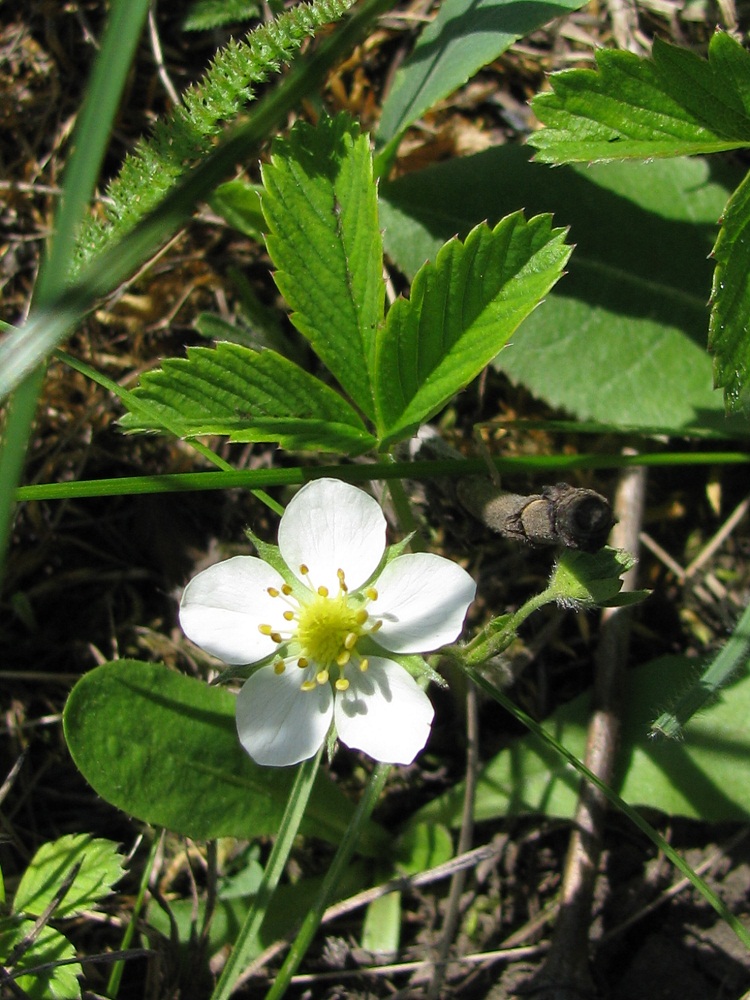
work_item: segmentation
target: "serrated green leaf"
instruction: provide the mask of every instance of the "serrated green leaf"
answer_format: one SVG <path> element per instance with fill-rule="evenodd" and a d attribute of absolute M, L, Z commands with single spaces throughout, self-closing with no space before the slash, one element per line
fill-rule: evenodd
<path fill-rule="evenodd" d="M 287 448 L 332 451 L 358 454 L 373 446 L 374 441 L 357 414 L 339 394 L 292 362 L 271 350 L 258 352 L 237 344 L 221 343 L 214 348 L 189 347 L 187 359 L 166 359 L 162 368 L 145 374 L 133 394 L 168 415 L 169 419 L 180 426 L 185 437 L 213 434 L 226 435 L 235 442 L 260 442 L 275 441 Z M 132 431 L 160 430 L 161 426 L 149 415 L 134 409 L 121 419 L 122 427 Z"/>
<path fill-rule="evenodd" d="M 82 992 L 77 978 L 83 974 L 80 963 L 71 962 L 71 964 L 42 969 L 37 974 L 32 971 L 13 980 L 24 992 L 23 996 L 29 1000 L 79 1000 Z M 36 967 L 75 958 L 75 949 L 67 938 L 49 925 L 44 925 L 32 946 L 25 950 L 13 967 L 11 971 L 32 970 Z M 33 928 L 35 923 L 30 920 L 16 921 L 12 919 L 0 920 L 0 964 L 7 966 L 7 958 Z M 15 995 L 8 992 L 7 997 Z"/>
<path fill-rule="evenodd" d="M 719 31 L 710 42 L 708 61 L 687 50 L 655 39 L 652 59 L 645 59 L 625 51 L 601 50 L 596 54 L 597 70 L 568 70 L 551 76 L 552 92 L 538 95 L 532 102 L 534 113 L 546 127 L 530 136 L 529 143 L 536 148 L 536 160 L 553 163 L 588 162 L 635 158 L 667 157 L 716 152 L 750 145 L 750 98 L 747 81 L 750 76 L 750 55 L 730 36 Z"/>
<path fill-rule="evenodd" d="M 655 740 L 649 736 L 650 719 L 664 702 L 689 683 L 696 664 L 684 657 L 661 657 L 628 672 L 624 701 L 618 772 L 611 786 L 631 805 L 650 807 L 669 815 L 679 815 L 711 822 L 748 820 L 747 784 L 750 777 L 750 739 L 746 723 L 750 706 L 750 675 L 727 688 L 720 698 L 687 726 L 684 742 Z M 484 820 L 526 813 L 571 818 L 575 811 L 580 777 L 548 746 L 530 734 L 499 753 L 479 774 L 474 818 Z M 590 698 L 586 693 L 558 709 L 544 726 L 581 760 L 585 751 Z M 442 822 L 454 827 L 460 825 L 464 789 L 459 785 L 415 814 L 411 822 Z"/>
<path fill-rule="evenodd" d="M 560 277 L 571 250 L 564 242 L 565 230 L 552 228 L 551 216 L 537 216 L 527 222 L 521 213 L 514 213 L 491 229 L 482 223 L 469 234 L 464 243 L 453 239 L 440 250 L 434 263 L 427 262 L 414 278 L 410 298 L 397 300 L 390 310 L 378 342 L 376 388 L 381 446 L 407 436 L 412 430 L 442 408 L 456 392 L 465 387 L 502 348 L 512 333 Z"/>
<path fill-rule="evenodd" d="M 724 389 L 724 400 L 729 411 L 742 411 L 746 417 L 750 408 L 750 177 L 748 174 L 732 196 L 723 215 L 722 226 L 713 253 L 716 263 L 713 285 L 708 345 L 713 355 L 714 386 Z"/>
<path fill-rule="evenodd" d="M 95 905 L 112 891 L 112 887 L 122 876 L 124 869 L 116 843 L 100 838 L 95 839 L 87 834 L 71 834 L 42 845 L 34 856 L 22 877 L 15 895 L 13 906 L 15 912 L 39 916 L 55 896 L 64 880 L 78 862 L 80 867 L 63 899 L 54 910 L 53 918 L 71 917 Z"/>
<path fill-rule="evenodd" d="M 235 696 L 228 691 L 170 671 L 162 665 L 120 659 L 86 673 L 73 688 L 64 711 L 64 732 L 75 764 L 95 790 L 110 803 L 141 820 L 200 840 L 226 836 L 249 838 L 276 833 L 294 777 L 291 768 L 263 768 L 254 764 L 241 748 L 235 726 Z M 302 830 L 338 844 L 354 808 L 322 771 L 317 779 Z M 382 847 L 381 831 L 370 823 L 360 846 L 362 853 L 378 853 Z"/>
<path fill-rule="evenodd" d="M 286 139 L 279 139 L 273 144 L 271 162 L 263 167 L 264 194 L 261 203 L 270 232 L 265 242 L 277 270 L 275 281 L 293 310 L 291 319 L 354 402 L 370 419 L 375 415 L 371 379 L 374 363 L 375 334 L 383 319 L 384 289 L 382 274 L 382 241 L 379 229 L 376 192 L 368 137 L 344 114 L 332 119 L 324 118 L 316 128 L 299 121 Z"/>
<path fill-rule="evenodd" d="M 544 24 L 582 6 L 581 0 L 564 0 L 554 3 L 543 0 L 521 4 L 511 0 L 445 0 L 434 19 L 424 28 L 414 50 L 397 72 L 391 89 L 384 103 L 378 131 L 378 141 L 386 142 L 397 136 L 432 106 L 464 84 L 482 67 L 496 59 L 515 41 Z"/>
<path fill-rule="evenodd" d="M 416 172 L 382 188 L 381 211 L 388 254 L 410 276 L 426 258 L 434 258 L 443 240 L 455 232 L 465 233 L 482 218 L 497 219 L 521 203 L 531 213 L 552 209 L 556 220 L 570 225 L 570 240 L 575 246 L 565 278 L 526 321 L 494 364 L 536 394 L 579 419 L 632 428 L 663 428 L 678 432 L 710 431 L 721 438 L 747 435 L 747 420 L 726 416 L 721 395 L 712 388 L 711 360 L 705 348 L 712 266 L 708 256 L 716 240 L 717 221 L 729 195 L 745 173 L 719 159 L 690 158 L 551 169 L 527 160 L 527 152 L 519 147 L 503 146 Z"/>

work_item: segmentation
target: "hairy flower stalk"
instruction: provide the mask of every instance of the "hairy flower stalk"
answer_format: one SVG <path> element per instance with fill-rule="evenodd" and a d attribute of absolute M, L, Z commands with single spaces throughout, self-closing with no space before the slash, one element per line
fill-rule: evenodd
<path fill-rule="evenodd" d="M 334 725 L 336 736 L 346 745 L 387 763 L 410 763 L 427 741 L 434 712 L 427 696 L 408 671 L 389 655 L 431 652 L 457 639 L 475 592 L 474 582 L 463 569 L 436 554 L 406 554 L 384 561 L 386 521 L 377 503 L 369 494 L 337 480 L 321 479 L 304 486 L 289 504 L 279 526 L 279 553 L 289 571 L 287 580 L 274 567 L 256 557 L 237 556 L 201 572 L 185 587 L 179 615 L 185 634 L 203 648 L 230 664 L 259 664 L 237 696 L 237 723 L 240 740 L 251 757 L 260 764 L 285 766 L 314 756 Z"/>

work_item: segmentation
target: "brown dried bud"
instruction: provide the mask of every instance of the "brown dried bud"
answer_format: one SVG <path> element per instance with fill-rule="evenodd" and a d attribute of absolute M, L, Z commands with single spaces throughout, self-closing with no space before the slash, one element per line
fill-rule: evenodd
<path fill-rule="evenodd" d="M 541 494 L 523 495 L 501 492 L 489 480 L 471 477 L 457 483 L 458 497 L 467 509 L 492 530 L 512 539 L 536 545 L 560 545 L 593 553 L 605 544 L 614 521 L 610 505 L 605 497 L 592 490 L 577 488 L 565 483 L 543 487 Z"/>

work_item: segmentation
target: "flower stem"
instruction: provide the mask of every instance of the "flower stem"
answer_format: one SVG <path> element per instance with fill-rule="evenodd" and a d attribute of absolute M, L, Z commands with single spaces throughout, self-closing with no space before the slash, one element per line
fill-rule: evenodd
<path fill-rule="evenodd" d="M 256 937 L 267 911 L 268 905 L 287 862 L 295 838 L 298 832 L 313 786 L 322 752 L 322 746 L 316 756 L 301 763 L 280 825 L 279 831 L 252 906 L 246 917 L 220 978 L 210 1000 L 226 1000 L 230 996 L 238 978 L 251 959 Z"/>
<path fill-rule="evenodd" d="M 360 831 L 369 818 L 379 798 L 392 765 L 378 764 L 371 775 L 370 780 L 324 880 L 315 903 L 308 913 L 285 961 L 265 999 L 276 1000 L 284 995 L 321 922 L 323 914 L 329 903 L 358 843 Z"/>
<path fill-rule="evenodd" d="M 519 627 L 531 614 L 545 605 L 554 601 L 557 596 L 550 587 L 528 599 L 516 613 L 492 621 L 469 643 L 458 651 L 458 659 L 467 667 L 478 666 L 507 648 L 516 637 Z M 441 652 L 453 655 L 453 648 Z"/>

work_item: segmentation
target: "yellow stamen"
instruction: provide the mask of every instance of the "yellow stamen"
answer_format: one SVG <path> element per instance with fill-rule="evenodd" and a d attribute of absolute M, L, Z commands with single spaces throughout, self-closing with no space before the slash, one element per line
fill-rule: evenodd
<path fill-rule="evenodd" d="M 273 667 L 275 674 L 280 675 L 285 671 L 285 665 L 283 660 L 278 660 L 274 662 Z"/>
<path fill-rule="evenodd" d="M 366 672 L 369 667 L 369 662 L 367 658 L 362 658 L 359 663 L 359 668 L 361 672 Z"/>
<path fill-rule="evenodd" d="M 327 669 L 323 669 L 316 674 L 316 680 L 318 684 L 322 685 L 327 683 L 329 679 L 329 673 Z"/>
<path fill-rule="evenodd" d="M 335 682 L 335 686 L 338 691 L 344 691 L 348 689 L 349 685 L 349 681 L 344 678 L 338 678 Z"/>
<path fill-rule="evenodd" d="M 290 610 L 283 612 L 283 616 L 286 621 L 292 621 L 294 618 L 294 612 Z"/>

